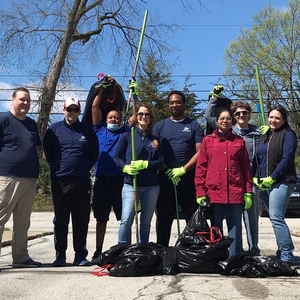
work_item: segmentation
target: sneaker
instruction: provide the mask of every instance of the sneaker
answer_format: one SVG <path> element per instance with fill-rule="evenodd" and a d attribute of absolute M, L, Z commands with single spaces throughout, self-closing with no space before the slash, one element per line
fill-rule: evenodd
<path fill-rule="evenodd" d="M 73 265 L 76 266 L 91 266 L 91 264 L 87 259 L 83 259 L 81 260 L 74 260 Z"/>
<path fill-rule="evenodd" d="M 98 263 L 98 259 L 99 257 L 102 253 L 98 251 L 95 251 L 93 256 L 91 260 L 91 264 L 93 265 L 97 265 Z"/>
<path fill-rule="evenodd" d="M 64 257 L 58 256 L 55 260 L 52 265 L 54 266 L 52 267 L 65 267 L 66 265 L 66 259 Z"/>
<path fill-rule="evenodd" d="M 34 268 L 39 267 L 41 266 L 41 262 L 34 261 L 33 259 L 29 258 L 28 260 L 22 263 L 13 263 L 13 267 L 20 268 Z"/>

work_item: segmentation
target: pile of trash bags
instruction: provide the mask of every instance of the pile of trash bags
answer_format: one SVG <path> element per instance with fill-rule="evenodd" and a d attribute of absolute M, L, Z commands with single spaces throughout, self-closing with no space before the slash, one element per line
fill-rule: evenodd
<path fill-rule="evenodd" d="M 254 278 L 272 276 L 299 276 L 298 272 L 286 263 L 280 261 L 276 261 L 268 257 L 258 256 L 253 252 L 248 251 L 231 257 L 228 254 L 228 249 L 233 240 L 231 237 L 223 236 L 219 228 L 209 226 L 205 217 L 203 208 L 199 207 L 192 217 L 179 237 L 174 247 L 163 247 L 162 245 L 152 242 L 145 244 L 138 243 L 126 246 L 121 244 L 115 245 L 100 255 L 97 262 L 98 266 L 107 266 L 109 276 L 126 277 L 152 275 L 175 275 L 179 273 L 188 273 L 219 274 L 229 276 L 237 276 Z"/>

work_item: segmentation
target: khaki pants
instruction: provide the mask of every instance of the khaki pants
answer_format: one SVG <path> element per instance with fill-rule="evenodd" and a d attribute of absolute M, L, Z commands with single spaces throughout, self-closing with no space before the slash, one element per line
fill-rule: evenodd
<path fill-rule="evenodd" d="M 12 257 L 14 263 L 22 263 L 29 259 L 28 250 L 27 251 L 28 240 L 27 233 L 30 226 L 30 218 L 36 191 L 36 178 L 10 177 L 0 176 L 0 249 L 1 251 L 2 234 L 3 236 L 4 227 L 13 212 L 13 222 L 12 245 Z"/>

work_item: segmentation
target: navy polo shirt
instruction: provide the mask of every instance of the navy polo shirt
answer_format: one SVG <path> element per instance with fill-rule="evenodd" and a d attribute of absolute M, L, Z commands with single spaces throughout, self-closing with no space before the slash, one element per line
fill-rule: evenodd
<path fill-rule="evenodd" d="M 70 125 L 66 123 L 65 118 L 64 120 L 53 124 L 47 129 L 44 139 L 44 150 L 46 158 L 50 166 L 51 172 L 51 178 L 59 178 L 65 176 L 72 176 L 80 178 L 83 177 L 90 176 L 90 171 L 98 158 L 99 150 L 98 141 L 92 126 L 78 121 Z"/>
<path fill-rule="evenodd" d="M 204 132 L 198 122 L 189 118 L 186 118 L 180 122 L 176 122 L 168 118 L 156 123 L 153 129 L 153 134 L 157 139 L 163 150 L 164 162 L 169 168 L 172 168 L 184 166 L 193 156 L 196 152 L 195 145 L 197 143 L 201 143 L 204 136 Z"/>
<path fill-rule="evenodd" d="M 39 160 L 36 147 L 41 144 L 37 124 L 33 119 L 26 117 L 25 120 L 20 120 L 14 116 L 11 112 L 0 113 L 0 176 L 6 176 L 36 178 L 39 176 Z"/>

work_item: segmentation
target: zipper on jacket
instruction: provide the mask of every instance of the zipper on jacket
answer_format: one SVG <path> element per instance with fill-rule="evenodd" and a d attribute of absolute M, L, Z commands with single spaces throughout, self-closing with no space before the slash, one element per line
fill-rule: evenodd
<path fill-rule="evenodd" d="M 268 166 L 268 159 L 269 161 L 268 156 L 270 143 L 273 136 L 273 132 L 269 140 L 267 148 L 267 154 L 266 169 L 266 173 L 267 177 L 270 176 Z"/>

